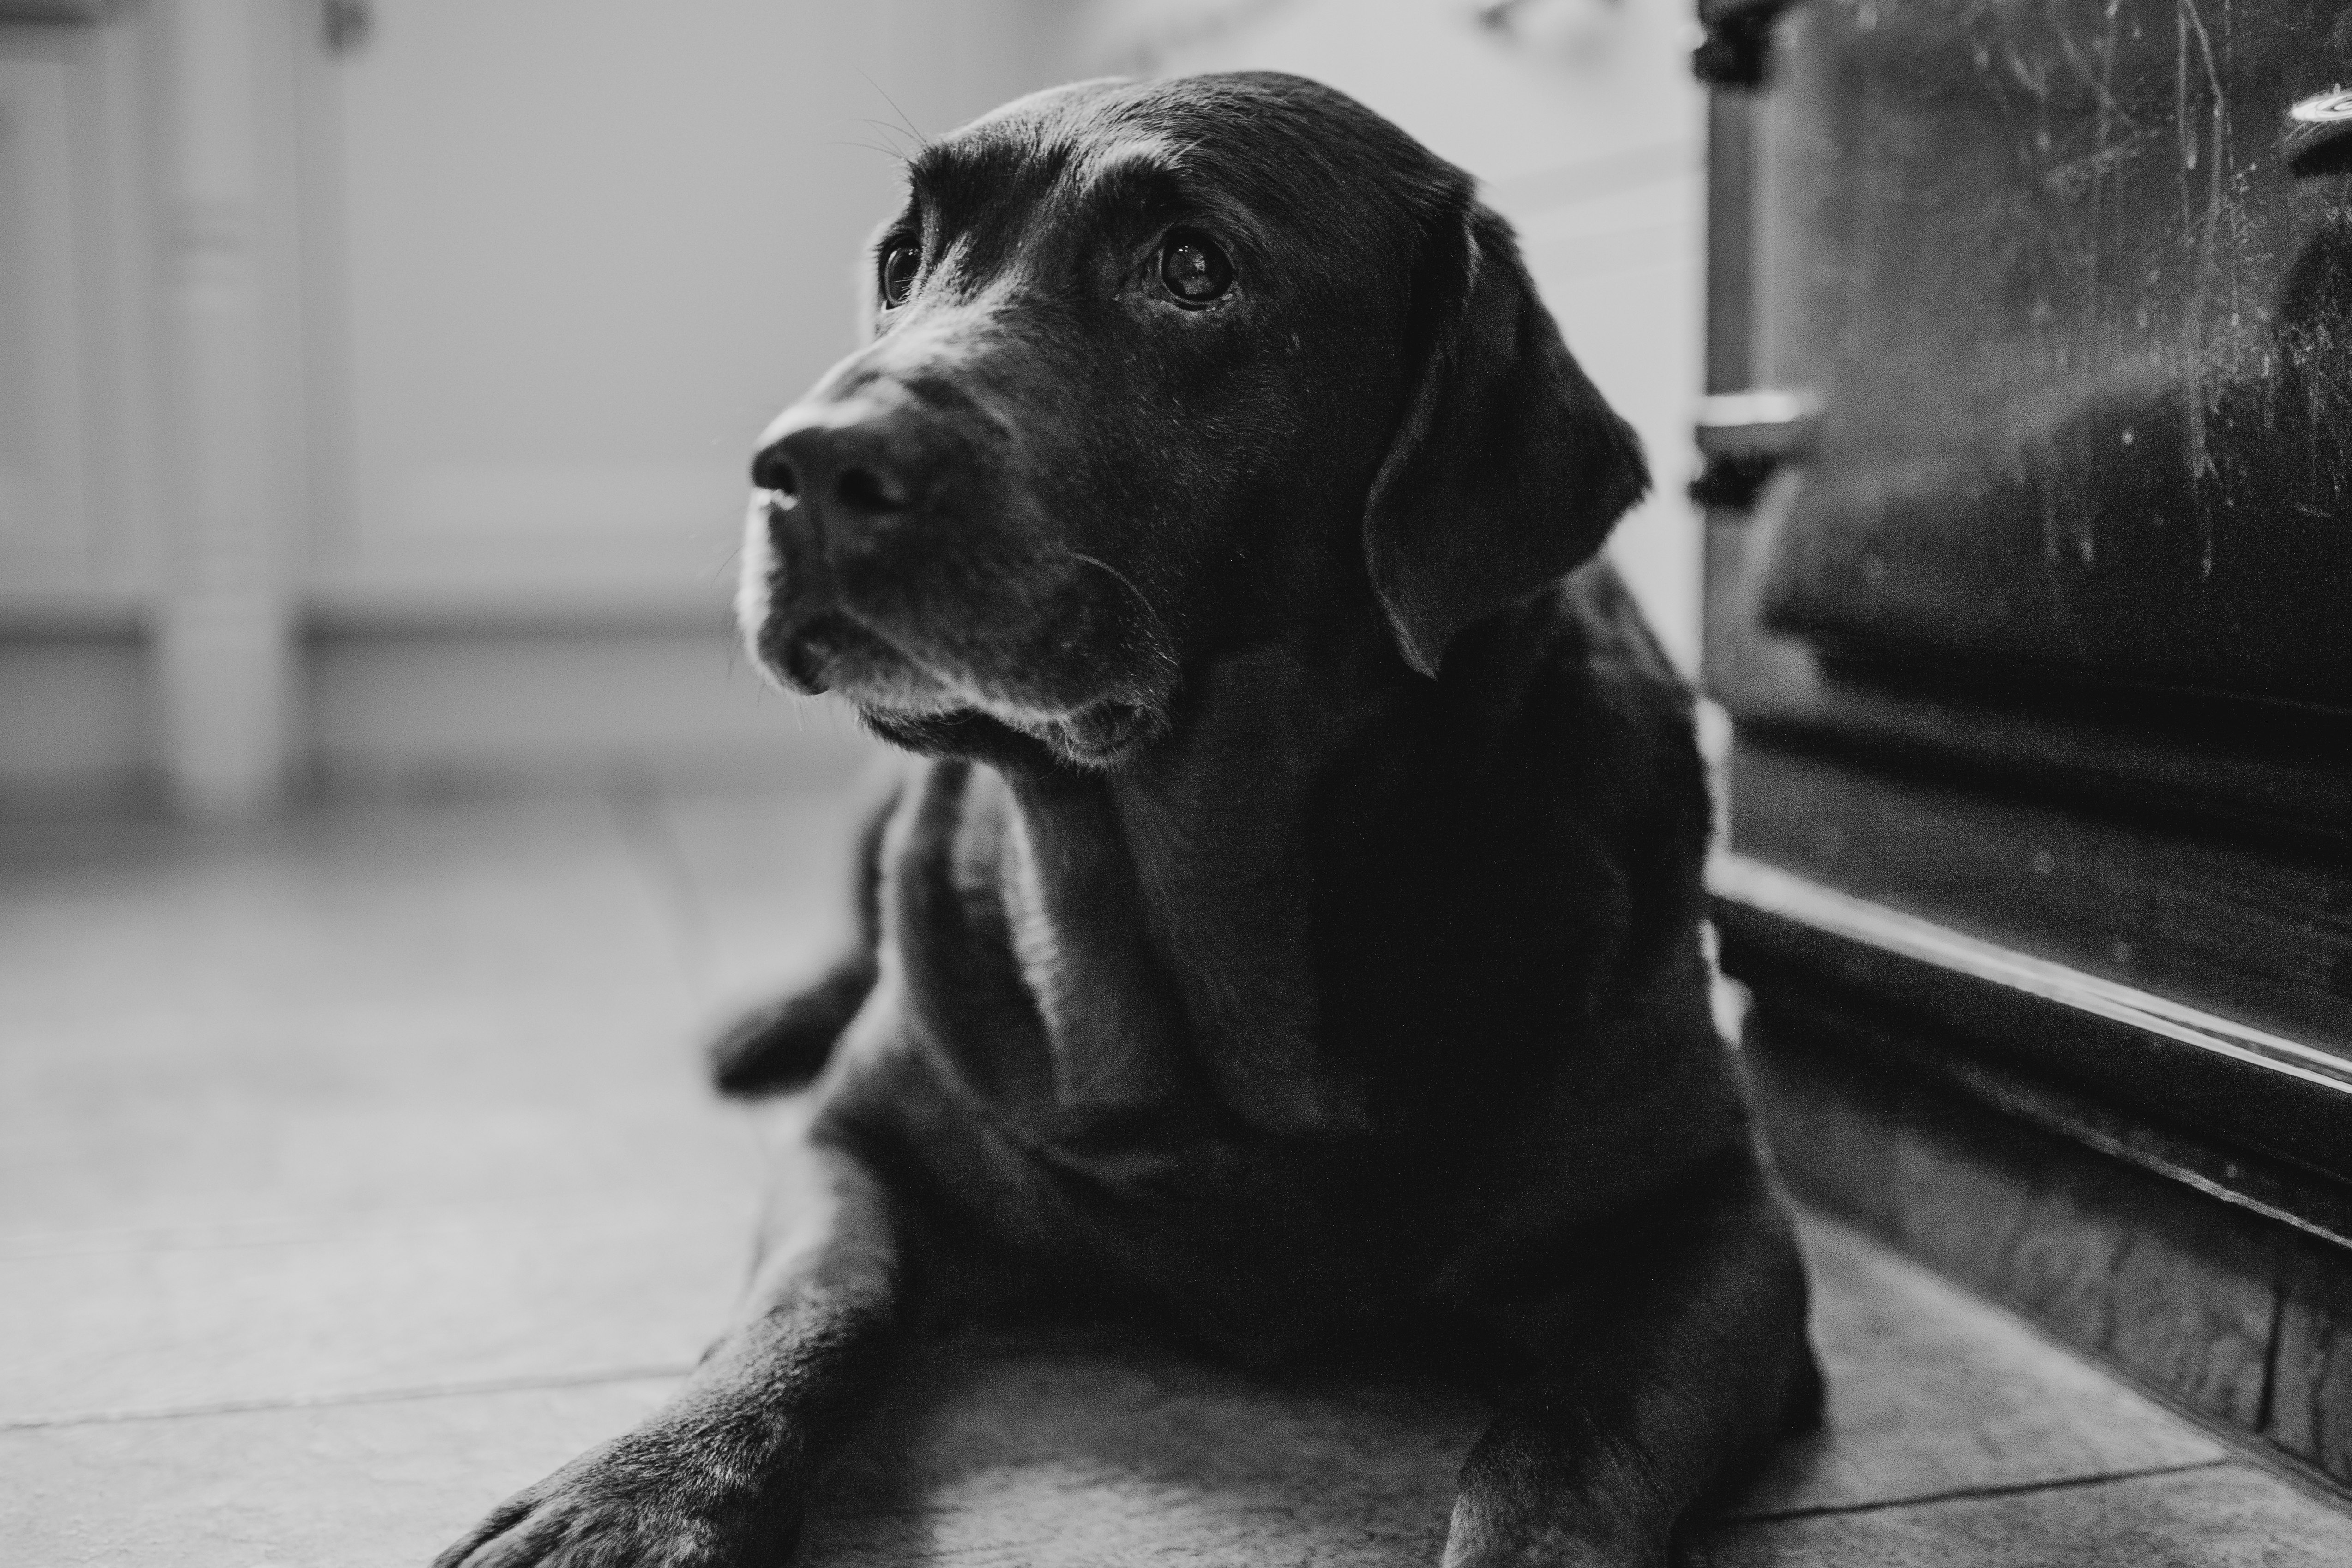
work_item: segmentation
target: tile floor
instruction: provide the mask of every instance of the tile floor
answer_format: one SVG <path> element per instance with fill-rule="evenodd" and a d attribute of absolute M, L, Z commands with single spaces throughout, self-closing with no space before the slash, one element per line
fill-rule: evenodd
<path fill-rule="evenodd" d="M 652 1406 L 722 1319 L 737 1281 L 761 1158 L 750 1119 L 705 1095 L 691 1045 L 701 1026 L 813 956 L 834 913 L 850 809 L 843 798 L 636 790 L 568 799 L 325 810 L 264 835 L 215 839 L 163 831 L 0 829 L 0 1562 L 12 1567 L 303 1568 L 421 1563 L 494 1500 Z M 806 1563 L 1110 1568 L 1128 1563 L 1433 1563 L 1456 1465 L 1486 1413 L 1442 1385 L 1246 1378 L 1105 1331 L 1044 1344 L 995 1336 L 933 1349 L 918 1361 L 832 1481 L 803 1550 Z M 1685 1553 L 1690 1564 L 2329 1564 L 2352 1563 L 2352 1522 L 1994 1312 L 1829 1225 L 1811 1228 L 1833 1416 Z"/>

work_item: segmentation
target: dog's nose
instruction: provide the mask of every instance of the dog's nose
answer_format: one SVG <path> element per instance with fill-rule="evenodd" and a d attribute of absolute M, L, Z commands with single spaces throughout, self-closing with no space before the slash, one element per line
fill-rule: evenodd
<path fill-rule="evenodd" d="M 775 493 L 795 507 L 813 508 L 828 518 L 847 522 L 882 518 L 912 509 L 918 488 L 907 464 L 890 451 L 886 432 L 867 421 L 850 423 L 811 423 L 790 431 L 763 448 L 754 459 L 751 476 L 755 486 Z"/>

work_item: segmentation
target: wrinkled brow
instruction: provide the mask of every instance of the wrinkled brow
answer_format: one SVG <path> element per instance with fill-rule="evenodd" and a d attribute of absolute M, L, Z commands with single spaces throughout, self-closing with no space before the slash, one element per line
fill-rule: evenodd
<path fill-rule="evenodd" d="M 1120 192 L 1182 184 L 1197 170 L 1198 150 L 1165 137 L 1125 138 L 1083 152 L 1072 160 L 1072 174 L 1089 191 Z"/>
<path fill-rule="evenodd" d="M 1231 193 L 1231 182 L 1220 177 L 1214 160 L 1198 142 L 1160 134 L 1105 135 L 1099 131 L 1076 137 L 935 142 L 923 149 L 908 166 L 910 193 L 953 230 L 980 222 L 991 208 L 1024 195 L 1046 199 L 1067 214 L 1123 214 L 1150 223 L 1188 214 L 1203 219 L 1245 247 L 1262 247 L 1269 238 L 1255 214 Z"/>
<path fill-rule="evenodd" d="M 965 220 L 1012 192 L 1026 172 L 1049 179 L 1062 158 L 1047 155 L 1042 169 L 1036 149 L 990 141 L 930 142 L 909 162 L 907 174 L 911 193 L 953 222 Z"/>
<path fill-rule="evenodd" d="M 1258 225 L 1245 207 L 1233 198 L 1197 145 L 1161 137 L 1123 139 L 1072 161 L 1072 171 L 1083 204 L 1097 211 L 1127 212 L 1158 219 L 1187 213 L 1207 218 L 1244 243 L 1263 239 Z"/>

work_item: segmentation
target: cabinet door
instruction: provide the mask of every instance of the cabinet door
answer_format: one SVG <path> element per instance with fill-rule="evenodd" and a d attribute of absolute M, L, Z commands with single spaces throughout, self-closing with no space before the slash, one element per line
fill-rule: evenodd
<path fill-rule="evenodd" d="M 44 7 L 45 25 L 10 24 L 0 4 L 0 619 L 16 628 L 129 624 L 152 580 L 152 425 L 147 406 L 147 314 L 140 304 L 147 260 L 136 173 L 143 99 L 137 16 L 120 26 L 84 25 L 76 6 Z"/>
<path fill-rule="evenodd" d="M 1055 57 L 1029 9 L 992 0 L 894 0 L 848 7 L 815 0 L 711 0 L 693 5 L 580 5 L 572 0 L 420 0 L 379 10 L 362 47 L 338 57 L 321 85 L 312 147 L 320 397 L 311 411 L 322 472 L 310 592 L 321 613 L 375 619 L 619 617 L 714 625 L 721 622 L 757 432 L 859 339 L 853 300 L 861 245 L 899 199 L 898 146 L 911 149 L 919 132 L 895 124 L 894 99 L 934 134 L 1032 87 Z"/>
<path fill-rule="evenodd" d="M 0 27 L 0 596 L 12 602 L 86 587 L 99 566 L 98 542 L 85 486 L 84 382 L 78 335 L 82 319 L 75 256 L 77 221 L 72 128 L 73 61 L 46 36 L 53 29 Z"/>

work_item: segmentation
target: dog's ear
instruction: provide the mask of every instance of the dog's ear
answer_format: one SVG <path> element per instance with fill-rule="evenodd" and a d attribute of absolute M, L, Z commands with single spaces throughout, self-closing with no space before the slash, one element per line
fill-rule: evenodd
<path fill-rule="evenodd" d="M 1636 434 L 1612 412 L 1573 359 L 1535 291 L 1507 224 L 1475 202 L 1435 235 L 1417 271 L 1412 310 L 1416 378 L 1400 426 L 1371 485 L 1363 530 L 1368 571 L 1404 657 L 1417 671 L 1433 675 L 1454 636 L 1574 569 L 1598 550 L 1612 525 L 1647 488 L 1648 475 Z"/>

